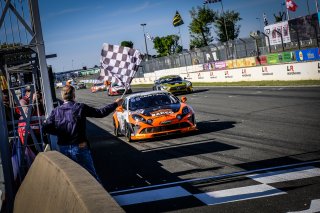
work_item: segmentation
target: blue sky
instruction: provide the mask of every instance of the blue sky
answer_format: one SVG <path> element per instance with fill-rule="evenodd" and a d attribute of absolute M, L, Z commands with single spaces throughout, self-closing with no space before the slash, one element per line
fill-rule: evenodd
<path fill-rule="evenodd" d="M 185 49 L 188 49 L 190 40 L 188 26 L 191 20 L 189 12 L 192 7 L 202 6 L 204 0 L 162 0 L 158 1 L 144 0 L 137 0 L 133 1 L 125 0 L 120 1 L 86 0 L 70 0 L 66 1 L 58 0 L 54 1 L 50 0 L 40 0 L 39 3 L 43 34 L 45 43 L 46 54 L 51 54 L 56 53 L 58 58 L 50 59 L 46 62 L 53 67 L 54 72 L 67 71 L 73 69 L 78 69 L 84 66 L 91 67 L 99 64 L 101 47 L 103 43 L 118 44 L 125 40 L 132 41 L 135 47 L 145 54 L 145 47 L 142 27 L 140 23 L 146 23 L 145 31 L 152 36 L 166 36 L 172 34 L 178 34 L 179 28 L 172 25 L 172 20 L 177 9 L 181 15 L 185 24 L 180 27 L 182 42 Z M 223 0 L 224 10 L 234 10 L 240 13 L 241 21 L 240 37 L 247 37 L 250 31 L 258 30 L 263 24 L 262 14 L 266 13 L 269 23 L 273 23 L 274 19 L 273 14 L 285 9 L 281 4 L 285 0 L 249 0 L 243 1 L 227 0 Z M 298 6 L 298 11 L 289 13 L 291 18 L 308 14 L 306 0 L 294 0 Z M 151 41 L 147 41 L 149 54 L 156 54 Z M 215 10 L 221 10 L 221 3 L 209 4 L 209 7 Z M 311 12 L 315 12 L 315 0 L 309 0 L 309 7 Z M 216 37 L 214 31 L 212 36 Z"/>

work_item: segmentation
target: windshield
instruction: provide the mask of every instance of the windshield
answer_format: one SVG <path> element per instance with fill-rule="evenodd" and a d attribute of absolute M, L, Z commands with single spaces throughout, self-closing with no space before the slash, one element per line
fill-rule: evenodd
<path fill-rule="evenodd" d="M 179 76 L 174 76 L 172 77 L 171 77 L 160 79 L 160 82 L 161 84 L 165 83 L 169 83 L 173 82 L 182 81 L 182 78 Z"/>
<path fill-rule="evenodd" d="M 141 96 L 134 97 L 130 99 L 129 104 L 129 110 L 134 111 L 140 109 L 144 109 L 149 108 L 162 106 L 166 105 L 175 104 L 179 102 L 178 98 L 170 94 L 160 93 L 161 94 L 156 94 Z"/>
<path fill-rule="evenodd" d="M 112 83 L 111 87 L 112 86 L 113 87 L 118 86 L 122 86 L 116 83 Z"/>

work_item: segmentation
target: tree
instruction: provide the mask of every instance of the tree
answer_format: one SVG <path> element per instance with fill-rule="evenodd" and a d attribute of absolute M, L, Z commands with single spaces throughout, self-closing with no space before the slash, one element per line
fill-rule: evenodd
<path fill-rule="evenodd" d="M 236 23 L 241 20 L 240 15 L 238 12 L 232 11 L 226 11 L 225 13 L 221 14 L 218 15 L 216 20 L 214 24 L 216 33 L 220 42 L 225 42 L 228 40 L 233 40 L 238 38 L 240 31 L 240 25 L 237 25 Z M 227 30 L 227 35 L 226 33 Z"/>
<path fill-rule="evenodd" d="M 163 56 L 167 56 L 172 54 L 179 53 L 182 51 L 182 46 L 178 44 L 179 39 L 180 37 L 176 35 L 167 35 L 169 36 L 161 37 L 155 37 L 153 41 L 154 43 L 154 47 L 159 55 L 157 55 L 161 57 Z"/>
<path fill-rule="evenodd" d="M 277 22 L 281 22 L 285 19 L 284 18 L 285 13 L 283 12 L 279 12 L 279 16 L 278 17 L 275 13 L 274 15 L 276 24 Z"/>
<path fill-rule="evenodd" d="M 132 41 L 122 41 L 120 45 L 121 46 L 132 48 L 133 48 L 133 44 L 134 45 Z"/>
<path fill-rule="evenodd" d="M 201 7 L 199 6 L 196 8 L 193 7 L 190 13 L 192 21 L 189 25 L 189 30 L 191 38 L 190 43 L 190 49 L 193 49 L 194 47 L 198 47 L 208 46 L 213 40 L 213 38 L 210 31 L 210 25 L 213 24 L 216 18 L 216 12 L 206 7 Z"/>

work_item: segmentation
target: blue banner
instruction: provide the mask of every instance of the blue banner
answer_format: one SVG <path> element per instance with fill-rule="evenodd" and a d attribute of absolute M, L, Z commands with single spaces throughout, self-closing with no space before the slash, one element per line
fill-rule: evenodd
<path fill-rule="evenodd" d="M 308 49 L 295 51 L 296 60 L 299 61 L 305 61 L 318 60 L 320 59 L 320 55 L 319 48 L 310 48 L 312 49 Z"/>

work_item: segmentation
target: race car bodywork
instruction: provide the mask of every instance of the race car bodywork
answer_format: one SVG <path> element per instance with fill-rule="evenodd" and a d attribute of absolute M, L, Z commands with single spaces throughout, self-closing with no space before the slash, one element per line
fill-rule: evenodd
<path fill-rule="evenodd" d="M 94 93 L 100 91 L 102 91 L 106 90 L 106 85 L 102 83 L 97 83 L 99 84 L 93 84 L 93 86 L 91 88 L 91 92 Z"/>
<path fill-rule="evenodd" d="M 164 76 L 158 79 L 154 82 L 153 90 L 165 90 L 174 94 L 181 93 L 190 93 L 193 91 L 192 84 L 191 82 L 183 79 L 180 76 L 176 75 L 167 75 L 169 76 Z"/>
<path fill-rule="evenodd" d="M 118 107 L 113 115 L 114 133 L 117 136 L 124 135 L 128 141 L 148 139 L 178 133 L 182 133 L 197 130 L 193 108 L 186 104 L 186 97 L 182 97 L 181 103 L 177 97 L 170 93 L 165 91 L 152 91 L 150 92 L 137 93 L 126 97 L 122 105 Z"/>
<path fill-rule="evenodd" d="M 125 87 L 116 83 L 114 83 L 110 84 L 107 88 L 108 94 L 109 96 L 122 95 L 125 91 Z M 127 88 L 126 94 L 128 94 L 132 93 L 132 89 L 130 88 L 131 87 Z"/>
<path fill-rule="evenodd" d="M 79 90 L 80 89 L 86 89 L 86 84 L 82 82 L 80 82 L 74 85 L 75 89 Z"/>

